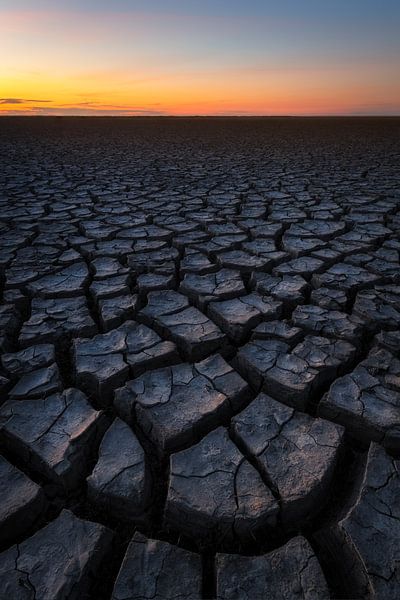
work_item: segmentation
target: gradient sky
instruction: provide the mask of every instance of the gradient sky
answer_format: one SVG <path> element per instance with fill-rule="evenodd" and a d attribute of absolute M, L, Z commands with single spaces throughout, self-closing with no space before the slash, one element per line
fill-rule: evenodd
<path fill-rule="evenodd" d="M 357 115 L 374 114 L 391 115 L 400 113 L 400 0 L 76 0 L 0 0 L 0 114 L 115 115 L 299 115 L 342 114 Z"/>

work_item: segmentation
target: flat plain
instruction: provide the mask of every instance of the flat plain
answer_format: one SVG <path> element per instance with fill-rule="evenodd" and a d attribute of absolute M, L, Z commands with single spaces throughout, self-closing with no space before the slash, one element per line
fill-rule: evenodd
<path fill-rule="evenodd" d="M 0 122 L 0 395 L 0 600 L 59 600 L 64 599 L 163 600 L 167 599 L 270 600 L 342 598 L 392 600 L 400 598 L 400 118 L 2 118 Z"/>

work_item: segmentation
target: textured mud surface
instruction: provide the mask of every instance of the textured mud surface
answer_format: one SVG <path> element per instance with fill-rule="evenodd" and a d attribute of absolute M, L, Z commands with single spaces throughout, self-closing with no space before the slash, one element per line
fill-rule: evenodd
<path fill-rule="evenodd" d="M 400 120 L 202 119 L 46 119 L 1 119 L 0 124 L 0 351 L 0 600 L 128 599 L 311 600 L 339 598 L 396 600 L 400 591 Z"/>

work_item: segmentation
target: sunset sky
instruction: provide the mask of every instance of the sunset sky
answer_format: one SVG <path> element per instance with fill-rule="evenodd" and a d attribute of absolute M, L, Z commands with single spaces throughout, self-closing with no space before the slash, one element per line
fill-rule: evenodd
<path fill-rule="evenodd" d="M 400 0 L 95 0 L 0 0 L 0 114 L 78 115 L 294 115 L 347 114 L 351 115 L 400 114 Z"/>

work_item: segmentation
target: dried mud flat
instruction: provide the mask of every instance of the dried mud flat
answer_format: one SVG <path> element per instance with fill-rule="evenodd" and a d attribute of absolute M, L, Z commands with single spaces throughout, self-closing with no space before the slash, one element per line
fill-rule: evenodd
<path fill-rule="evenodd" d="M 0 375 L 0 599 L 80 599 L 147 600 L 216 598 L 224 600 L 360 598 L 397 599 L 400 595 L 400 235 L 400 119 L 0 119 L 1 370 Z"/>

